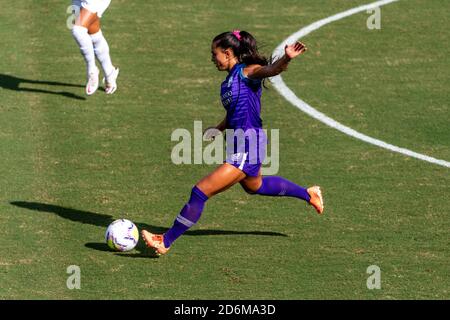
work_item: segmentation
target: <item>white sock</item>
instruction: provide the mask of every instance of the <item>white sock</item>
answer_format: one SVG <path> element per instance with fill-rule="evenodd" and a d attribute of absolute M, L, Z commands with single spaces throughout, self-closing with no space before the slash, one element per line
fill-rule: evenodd
<path fill-rule="evenodd" d="M 109 46 L 106 40 L 103 35 L 101 29 L 96 33 L 90 35 L 93 45 L 95 54 L 102 67 L 105 77 L 106 77 L 112 73 L 114 69 L 110 56 L 109 51 Z"/>
<path fill-rule="evenodd" d="M 80 48 L 81 53 L 86 61 L 87 69 L 88 74 L 96 71 L 95 58 L 94 49 L 91 38 L 89 36 L 87 28 L 81 26 L 75 25 L 72 29 L 72 34 L 75 40 Z"/>

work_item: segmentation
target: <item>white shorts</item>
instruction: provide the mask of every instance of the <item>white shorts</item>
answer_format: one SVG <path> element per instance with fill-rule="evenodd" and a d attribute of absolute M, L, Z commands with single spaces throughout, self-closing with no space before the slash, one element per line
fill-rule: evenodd
<path fill-rule="evenodd" d="M 110 4 L 111 0 L 72 0 L 72 5 L 79 6 L 77 7 L 82 7 L 93 13 L 96 13 L 99 18 L 101 17 L 106 10 Z"/>

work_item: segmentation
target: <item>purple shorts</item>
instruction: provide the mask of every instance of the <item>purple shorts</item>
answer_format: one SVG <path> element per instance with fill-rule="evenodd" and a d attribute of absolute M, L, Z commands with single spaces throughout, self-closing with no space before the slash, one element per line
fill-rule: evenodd
<path fill-rule="evenodd" d="M 265 132 L 261 129 L 255 129 L 251 128 L 244 131 L 239 129 L 235 131 L 226 132 L 226 162 L 234 166 L 245 173 L 248 176 L 255 177 L 259 175 L 261 167 L 266 155 L 267 138 Z"/>
<path fill-rule="evenodd" d="M 247 176 L 256 177 L 259 175 L 260 169 L 262 165 L 261 163 L 254 163 L 248 160 L 248 152 L 245 153 L 240 153 L 232 154 L 231 157 L 227 157 L 226 162 L 232 165 L 245 173 Z"/>

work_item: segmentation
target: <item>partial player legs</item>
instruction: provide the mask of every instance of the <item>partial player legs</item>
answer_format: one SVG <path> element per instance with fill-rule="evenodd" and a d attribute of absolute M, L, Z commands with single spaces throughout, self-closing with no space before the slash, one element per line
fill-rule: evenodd
<path fill-rule="evenodd" d="M 87 73 L 93 72 L 96 68 L 95 61 L 95 56 L 94 49 L 91 38 L 88 34 L 88 29 L 83 26 L 75 25 L 72 29 L 72 34 L 80 49 L 80 51 L 86 61 Z"/>
<path fill-rule="evenodd" d="M 200 218 L 206 202 L 212 196 L 229 188 L 239 182 L 246 191 L 251 194 L 257 194 L 269 196 L 287 196 L 294 197 L 305 200 L 313 206 L 320 215 L 323 211 L 323 203 L 322 194 L 320 188 L 316 186 L 306 189 L 282 177 L 277 177 L 273 176 L 263 177 L 260 175 L 256 177 L 246 177 L 246 174 L 232 165 L 225 163 L 219 167 L 213 172 L 198 182 L 192 189 L 190 198 L 181 211 L 174 222 L 172 227 L 163 235 L 156 235 L 144 230 L 142 232 L 142 236 L 147 246 L 153 248 L 158 255 L 165 254 L 169 250 L 172 243 L 196 223 Z"/>
<path fill-rule="evenodd" d="M 232 165 L 224 163 L 215 170 L 210 174 L 199 181 L 196 186 L 200 189 L 209 197 L 224 191 L 245 178 L 246 174 Z"/>
<path fill-rule="evenodd" d="M 142 232 L 142 236 L 147 245 L 155 250 L 157 254 L 166 254 L 173 242 L 190 228 L 199 220 L 208 197 L 195 185 L 192 189 L 190 198 L 174 221 L 173 226 L 163 235 L 155 235 L 143 230 Z"/>
<path fill-rule="evenodd" d="M 219 167 L 209 175 L 204 178 L 192 188 L 191 195 L 189 200 L 182 209 L 180 213 L 175 220 L 172 227 L 163 235 L 156 235 L 144 230 L 142 232 L 142 236 L 147 246 L 153 248 L 157 254 L 166 254 L 172 243 L 196 223 L 200 218 L 207 200 L 212 196 L 227 189 L 244 178 L 245 174 L 240 170 L 229 164 L 225 163 Z"/>
<path fill-rule="evenodd" d="M 241 186 L 250 194 L 257 194 L 267 196 L 286 196 L 299 198 L 311 204 L 320 215 L 324 210 L 322 195 L 320 187 L 315 186 L 307 189 L 296 184 L 282 177 L 272 176 L 267 176 L 263 177 L 260 175 L 257 177 L 247 177 L 240 182 Z"/>
<path fill-rule="evenodd" d="M 100 63 L 101 64 L 104 76 L 103 82 L 105 83 L 105 91 L 107 94 L 111 94 L 115 92 L 117 88 L 117 83 L 116 81 L 119 73 L 119 69 L 114 67 L 111 60 L 109 47 L 108 43 L 103 34 L 100 28 L 100 19 L 98 19 L 89 27 L 89 32 L 94 48 L 95 55 Z"/>
<path fill-rule="evenodd" d="M 95 57 L 94 48 L 91 37 L 89 36 L 88 31 L 89 26 L 98 19 L 97 15 L 89 11 L 84 8 L 81 8 L 79 17 L 77 19 L 75 24 L 72 29 L 72 34 L 80 49 L 80 51 L 84 58 L 86 62 L 87 70 L 87 77 L 86 94 L 91 95 L 97 90 L 99 82 L 98 78 L 99 74 L 99 71 L 95 63 Z"/>
<path fill-rule="evenodd" d="M 86 28 L 82 26 L 76 25 L 72 27 L 72 34 L 76 41 L 79 46 L 81 54 L 82 54 L 86 62 L 87 71 L 87 75 L 86 94 L 89 95 L 93 94 L 97 90 L 99 83 L 99 71 L 95 63 L 95 57 L 93 45 L 90 37 Z"/>
<path fill-rule="evenodd" d="M 99 71 L 95 64 L 95 58 L 96 56 L 102 67 L 104 75 L 105 91 L 107 94 L 111 94 L 115 92 L 117 88 L 117 78 L 119 73 L 119 69 L 114 67 L 111 60 L 109 52 L 109 46 L 100 28 L 100 19 L 96 13 L 91 12 L 82 6 L 80 9 L 80 14 L 76 21 L 75 25 L 72 30 L 72 33 L 86 62 L 87 68 L 87 77 L 86 94 L 91 95 L 97 90 L 99 83 Z"/>
<path fill-rule="evenodd" d="M 113 66 L 109 52 L 109 46 L 101 30 L 97 30 L 99 31 L 90 35 L 93 43 L 94 49 L 95 54 L 102 67 L 104 76 L 105 90 L 107 94 L 111 94 L 115 92 L 117 88 L 116 80 L 119 73 L 119 69 Z"/>

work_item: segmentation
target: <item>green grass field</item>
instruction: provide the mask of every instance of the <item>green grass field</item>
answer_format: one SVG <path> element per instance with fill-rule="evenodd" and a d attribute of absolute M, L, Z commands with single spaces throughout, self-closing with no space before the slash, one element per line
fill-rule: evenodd
<path fill-rule="evenodd" d="M 261 43 L 263 52 L 268 55 L 286 37 L 310 23 L 365 3 L 371 0 L 189 1 L 114 0 L 102 20 L 104 33 L 109 42 L 114 63 L 121 68 L 118 93 L 108 97 L 100 90 L 92 97 L 84 96 L 85 64 L 66 25 L 68 0 L 0 2 L 0 232 L 0 299 L 450 299 L 450 169 L 388 151 L 349 137 L 307 116 L 284 100 L 270 85 L 263 95 L 263 118 L 267 129 L 280 129 L 280 169 L 278 174 L 306 186 L 318 183 L 324 190 L 326 210 L 322 217 L 299 199 L 249 196 L 237 186 L 209 201 L 198 225 L 177 241 L 167 256 L 155 259 L 140 242 L 135 250 L 125 253 L 110 252 L 104 243 L 104 233 L 111 220 L 124 217 L 154 232 L 166 231 L 186 201 L 193 184 L 216 167 L 211 165 L 174 165 L 171 161 L 171 133 L 178 128 L 193 130 L 194 120 L 203 121 L 204 126 L 214 125 L 225 116 L 219 101 L 219 86 L 226 74 L 217 72 L 210 60 L 210 40 L 218 33 L 237 28 L 252 32 Z M 450 161 L 450 33 L 447 0 L 403 0 L 382 7 L 381 30 L 368 30 L 366 11 L 327 25 L 302 39 L 310 49 L 305 56 L 293 62 L 283 76 L 287 85 L 309 104 L 340 122 L 370 136 L 437 158 Z M 366 285 L 369 265 L 381 267 L 381 290 L 369 290 Z M 81 268 L 81 289 L 69 290 L 66 285 L 70 264 Z"/>

